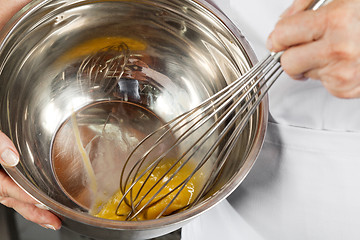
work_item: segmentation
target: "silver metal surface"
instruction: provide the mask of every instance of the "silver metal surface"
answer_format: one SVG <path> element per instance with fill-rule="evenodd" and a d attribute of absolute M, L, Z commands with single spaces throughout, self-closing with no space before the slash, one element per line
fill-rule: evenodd
<path fill-rule="evenodd" d="M 212 189 L 208 199 L 185 211 L 159 219 L 140 222 L 121 222 L 92 217 L 72 196 L 59 178 L 59 174 L 54 169 L 55 162 L 51 155 L 53 145 L 56 141 L 58 130 L 65 126 L 72 113 L 84 109 L 111 101 L 114 106 L 97 108 L 93 112 L 89 110 L 79 122 L 87 120 L 96 125 L 104 123 L 111 112 L 120 105 L 128 109 L 129 105 L 138 107 L 130 111 L 138 114 L 144 109 L 157 119 L 157 124 L 167 121 L 188 110 L 226 86 L 250 68 L 256 60 L 254 54 L 243 36 L 221 12 L 204 1 L 177 0 L 135 1 L 72 1 L 34 1 L 13 18 L 0 34 L 0 129 L 12 139 L 21 155 L 21 162 L 17 167 L 5 169 L 15 182 L 33 197 L 47 206 L 62 219 L 64 226 L 85 235 L 97 238 L 114 239 L 122 237 L 126 239 L 141 239 L 154 237 L 176 230 L 188 221 L 213 206 L 228 195 L 240 184 L 252 167 L 262 144 L 265 132 L 268 106 L 266 98 L 255 114 L 252 128 L 247 130 L 243 141 L 239 141 L 233 153 L 230 157 L 231 164 L 223 170 L 222 176 Z M 77 75 L 81 62 L 93 52 L 90 46 L 104 47 L 112 45 L 119 40 L 127 44 L 134 57 L 132 64 L 128 64 L 128 74 L 117 80 L 115 87 L 110 92 L 93 84 L 82 84 Z M 58 141 L 67 149 L 71 143 L 64 141 Z M 74 170 L 76 163 L 70 161 L 67 166 Z M 123 118 L 129 113 L 121 113 L 119 118 Z M 115 183 L 118 187 L 118 178 L 114 175 Z M 80 172 L 74 171 L 70 176 L 75 176 Z"/>

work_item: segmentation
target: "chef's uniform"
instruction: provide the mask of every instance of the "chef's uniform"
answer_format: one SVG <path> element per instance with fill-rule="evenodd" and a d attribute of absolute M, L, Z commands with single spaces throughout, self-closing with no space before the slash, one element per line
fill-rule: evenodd
<path fill-rule="evenodd" d="M 337 98 L 329 94 L 319 81 L 312 80 L 304 81 L 294 81 L 284 73 L 269 92 L 271 118 L 268 127 L 264 145 L 254 166 L 245 180 L 228 198 L 209 211 L 195 219 L 182 229 L 182 240 L 243 239 L 247 240 L 268 239 L 280 240 L 329 239 L 360 239 L 360 99 L 345 100 Z M 283 11 L 291 4 L 291 0 L 251 0 L 213 0 L 239 28 L 251 44 L 259 59 L 269 54 L 265 47 L 265 41 Z"/>

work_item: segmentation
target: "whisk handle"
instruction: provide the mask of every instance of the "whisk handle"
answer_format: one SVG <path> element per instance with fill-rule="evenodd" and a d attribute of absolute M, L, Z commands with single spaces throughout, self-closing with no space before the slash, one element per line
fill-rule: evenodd
<path fill-rule="evenodd" d="M 321 7 L 321 6 L 326 4 L 332 0 L 316 0 L 314 1 L 305 9 L 310 10 L 316 10 Z"/>

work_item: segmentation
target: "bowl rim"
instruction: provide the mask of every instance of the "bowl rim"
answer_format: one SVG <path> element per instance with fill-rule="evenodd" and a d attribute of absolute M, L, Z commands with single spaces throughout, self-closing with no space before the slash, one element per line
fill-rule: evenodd
<path fill-rule="evenodd" d="M 262 146 L 264 140 L 268 118 L 268 98 L 266 94 L 260 106 L 259 117 L 259 125 L 254 137 L 254 144 L 250 151 L 242 169 L 216 194 L 216 197 L 212 197 L 196 205 L 189 210 L 173 215 L 158 219 L 141 221 L 141 225 L 136 221 L 121 221 L 98 218 L 82 212 L 71 209 L 55 201 L 49 197 L 42 191 L 38 189 L 26 178 L 23 175 L 17 167 L 10 167 L 2 166 L 17 185 L 37 201 L 43 204 L 60 217 L 70 218 L 70 219 L 93 226 L 116 230 L 143 230 L 160 228 L 186 222 L 207 211 L 214 207 L 234 191 L 238 187 L 248 174 L 254 164 Z M 249 43 L 238 28 L 235 25 L 222 11 L 205 0 L 186 0 L 193 3 L 218 19 L 223 25 L 244 48 L 250 65 L 258 62 L 255 54 Z M 13 16 L 0 32 L 0 54 L 3 50 L 3 46 L 11 34 L 21 22 L 21 20 L 32 14 L 35 11 L 52 2 L 57 2 L 53 0 L 36 0 L 31 2 Z M 84 0 L 77 0 L 80 2 Z"/>

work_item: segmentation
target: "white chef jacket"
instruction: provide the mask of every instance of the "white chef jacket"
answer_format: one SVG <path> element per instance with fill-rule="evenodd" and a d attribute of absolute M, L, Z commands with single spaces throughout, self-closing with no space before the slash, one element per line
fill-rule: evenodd
<path fill-rule="evenodd" d="M 269 123 L 264 145 L 254 166 L 245 180 L 227 199 L 185 226 L 182 231 L 182 239 L 208 240 L 217 239 L 244 239 L 248 240 L 267 239 L 281 240 L 286 239 L 327 239 L 360 239 L 360 99 L 346 100 L 337 98 L 329 94 L 319 81 L 311 80 L 303 82 L 291 79 L 284 73 L 269 92 L 271 120 Z M 266 38 L 272 30 L 282 12 L 291 4 L 291 0 L 254 0 L 250 1 L 240 0 L 213 0 L 240 29 L 252 46 L 259 59 L 264 57 L 269 53 L 265 46 Z"/>

